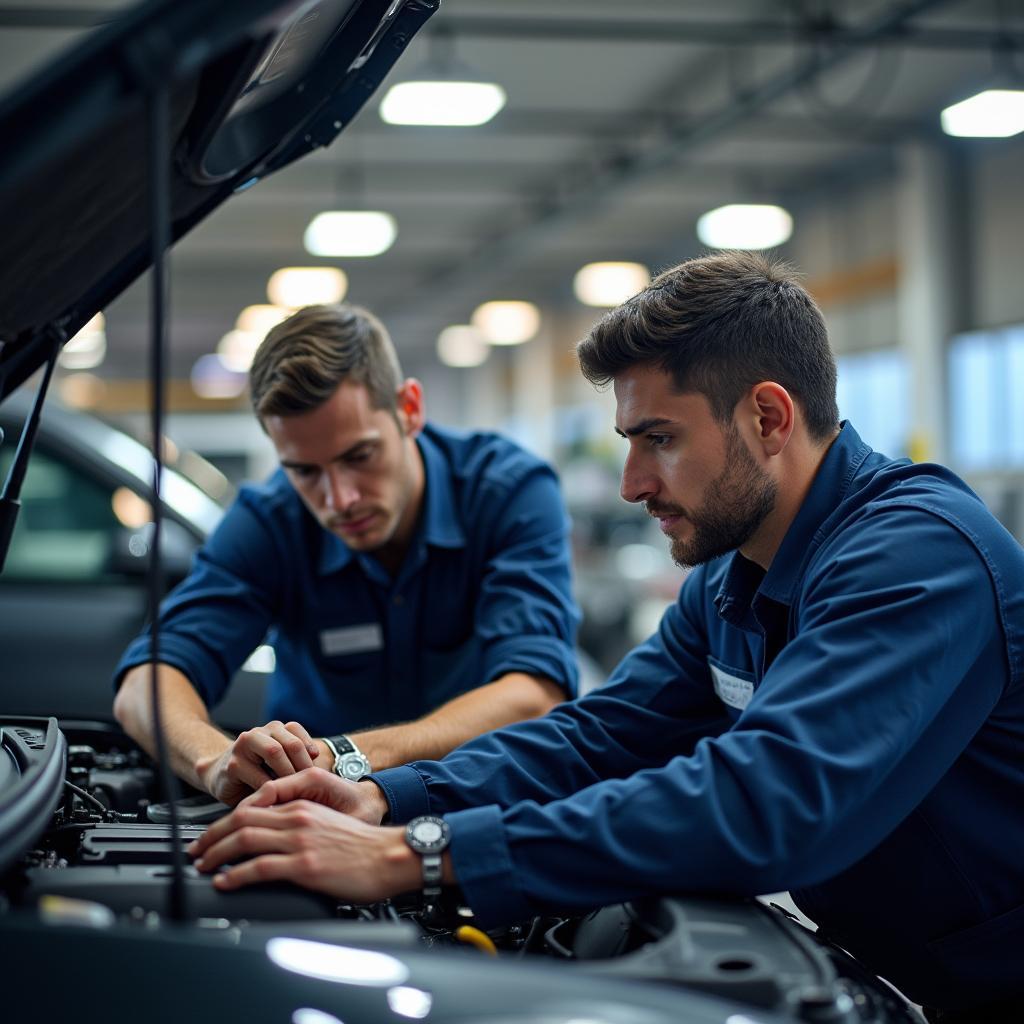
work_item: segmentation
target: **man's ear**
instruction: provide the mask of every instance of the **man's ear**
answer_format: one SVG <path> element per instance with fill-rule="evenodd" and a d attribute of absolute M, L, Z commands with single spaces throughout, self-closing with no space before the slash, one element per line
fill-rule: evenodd
<path fill-rule="evenodd" d="M 415 438 L 421 431 L 425 422 L 425 411 L 422 385 L 416 378 L 407 378 L 400 386 L 396 393 L 396 414 L 406 436 Z"/>
<path fill-rule="evenodd" d="M 787 445 L 796 425 L 796 408 L 793 398 L 787 390 L 776 382 L 765 381 L 758 384 L 749 392 L 747 406 L 755 436 L 753 441 L 759 445 L 766 456 L 778 455 Z"/>

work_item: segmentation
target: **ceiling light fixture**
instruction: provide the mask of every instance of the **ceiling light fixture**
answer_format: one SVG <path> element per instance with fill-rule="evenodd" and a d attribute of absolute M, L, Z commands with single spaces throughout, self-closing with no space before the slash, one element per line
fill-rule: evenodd
<path fill-rule="evenodd" d="M 980 137 L 1003 138 L 1012 136 L 1024 131 L 1024 90 L 989 89 L 948 107 L 941 112 L 940 119 L 943 131 L 948 135 L 960 137 Z"/>
<path fill-rule="evenodd" d="M 459 368 L 477 367 L 486 361 L 490 352 L 490 347 L 478 329 L 470 325 L 452 325 L 441 331 L 437 340 L 437 351 L 441 362 L 450 367 Z"/>
<path fill-rule="evenodd" d="M 505 300 L 484 302 L 472 313 L 471 324 L 482 334 L 486 341 L 493 345 L 514 345 L 523 343 L 536 336 L 540 323 L 540 314 L 538 308 L 530 302 Z"/>
<path fill-rule="evenodd" d="M 268 299 L 276 305 L 295 308 L 313 304 L 333 304 L 341 301 L 347 290 L 347 277 L 341 269 L 330 267 L 289 267 L 280 269 L 270 277 L 267 288 Z"/>
<path fill-rule="evenodd" d="M 373 257 L 381 254 L 391 247 L 397 235 L 397 225 L 394 217 L 386 212 L 376 211 L 330 211 L 317 214 L 307 227 L 303 237 L 304 246 L 312 255 L 332 257 Z"/>
<path fill-rule="evenodd" d="M 486 78 L 456 56 L 456 36 L 448 29 L 442 29 L 431 33 L 428 38 L 429 56 L 422 66 L 405 81 L 392 86 L 385 95 L 378 108 L 382 120 L 389 124 L 406 125 L 472 127 L 487 123 L 504 107 L 507 98 L 504 88 Z"/>
<path fill-rule="evenodd" d="M 755 250 L 770 249 L 782 244 L 790 238 L 793 228 L 792 216 L 784 208 L 774 205 L 730 204 L 709 211 L 700 217 L 697 223 L 697 235 L 704 244 L 712 248 Z"/>
<path fill-rule="evenodd" d="M 60 367 L 71 370 L 82 370 L 91 369 L 103 363 L 107 347 L 104 315 L 100 312 L 91 318 L 64 346 L 58 360 Z"/>
<path fill-rule="evenodd" d="M 574 277 L 574 292 L 578 300 L 585 305 L 600 307 L 617 306 L 639 292 L 650 283 L 650 272 L 646 266 L 633 262 L 595 262 L 583 266 Z"/>
<path fill-rule="evenodd" d="M 225 334 L 218 343 L 216 352 L 224 366 L 234 373 L 248 373 L 256 351 L 262 340 L 262 336 L 256 333 L 236 329 Z"/>
<path fill-rule="evenodd" d="M 235 325 L 236 329 L 258 335 L 262 338 L 274 327 L 290 316 L 293 310 L 288 307 L 266 304 L 254 304 L 246 307 L 239 313 Z"/>
<path fill-rule="evenodd" d="M 496 83 L 466 80 L 416 80 L 396 84 L 390 88 L 380 104 L 379 111 L 382 120 L 389 124 L 402 125 L 471 127 L 487 123 L 504 107 L 507 97 L 504 89 Z"/>

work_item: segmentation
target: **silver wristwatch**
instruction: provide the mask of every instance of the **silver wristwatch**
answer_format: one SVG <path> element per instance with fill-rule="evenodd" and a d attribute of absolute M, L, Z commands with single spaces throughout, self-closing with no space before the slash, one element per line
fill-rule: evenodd
<path fill-rule="evenodd" d="M 355 782 L 369 774 L 372 770 L 368 759 L 347 735 L 340 734 L 332 737 L 323 737 L 324 741 L 334 756 L 333 772 L 342 778 Z"/>
<path fill-rule="evenodd" d="M 451 840 L 450 828 L 442 818 L 430 814 L 411 819 L 406 826 L 405 838 L 408 845 L 421 857 L 423 886 L 422 891 L 425 904 L 430 907 L 441 894 L 442 888 L 443 864 L 442 855 L 449 845 Z"/>

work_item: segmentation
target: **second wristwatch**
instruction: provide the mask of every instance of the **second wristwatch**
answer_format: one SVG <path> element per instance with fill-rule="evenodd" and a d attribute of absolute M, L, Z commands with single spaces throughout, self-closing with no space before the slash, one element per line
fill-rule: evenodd
<path fill-rule="evenodd" d="M 342 778 L 355 782 L 369 774 L 372 770 L 368 758 L 364 755 L 347 735 L 341 734 L 331 737 L 324 737 L 324 741 L 334 755 L 333 771 Z"/>

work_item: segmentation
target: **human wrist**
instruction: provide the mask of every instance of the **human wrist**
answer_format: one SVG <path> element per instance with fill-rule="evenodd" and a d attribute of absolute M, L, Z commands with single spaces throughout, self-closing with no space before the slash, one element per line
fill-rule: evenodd
<path fill-rule="evenodd" d="M 366 802 L 368 813 L 378 824 L 390 816 L 390 806 L 382 789 L 374 780 L 367 778 L 356 783 L 362 792 L 363 800 Z"/>
<path fill-rule="evenodd" d="M 204 752 L 192 759 L 192 771 L 200 788 L 212 794 L 215 785 L 220 763 L 226 754 L 232 749 L 234 741 L 217 730 L 211 729 L 210 741 L 205 746 Z"/>
<path fill-rule="evenodd" d="M 405 837 L 405 828 L 401 826 L 386 826 L 381 829 L 383 851 L 382 862 L 388 881 L 388 890 L 392 895 L 417 891 L 422 887 L 422 869 L 420 856 L 410 848 Z"/>
<path fill-rule="evenodd" d="M 314 743 L 318 749 L 318 753 L 314 759 L 314 766 L 322 768 L 333 773 L 334 761 L 334 754 L 327 742 L 322 738 L 314 739 Z"/>

